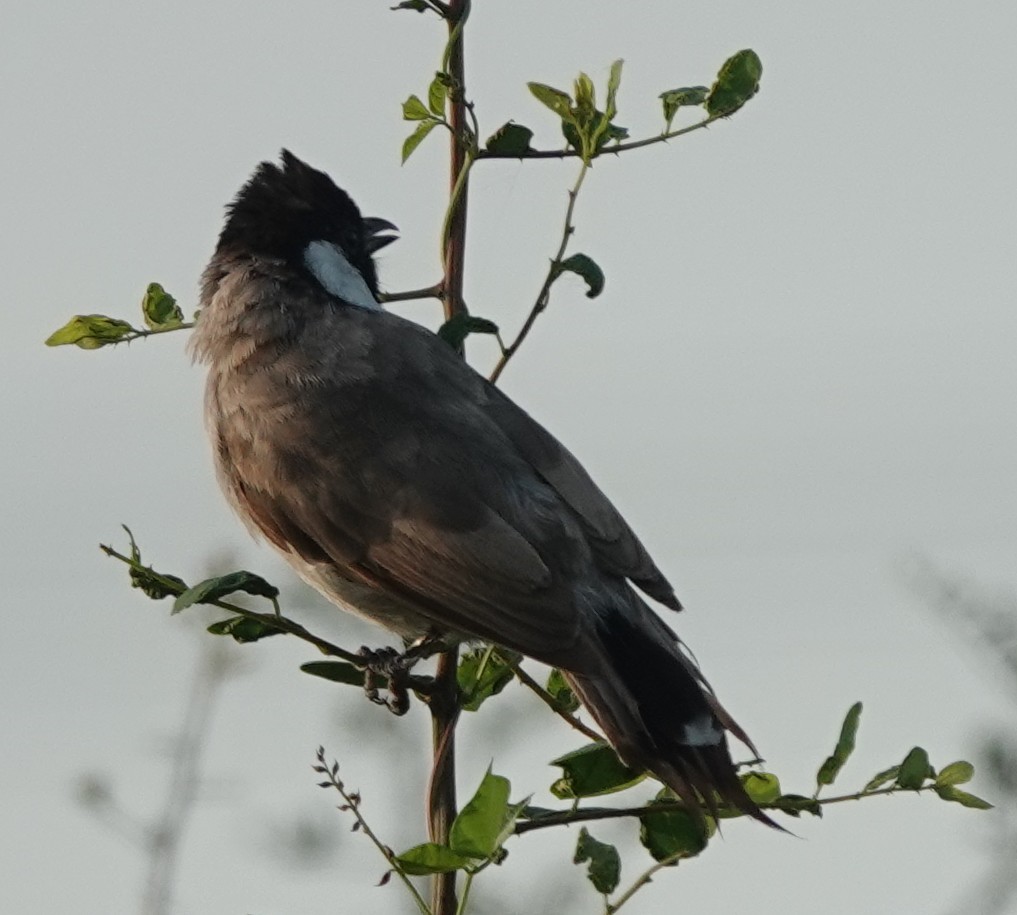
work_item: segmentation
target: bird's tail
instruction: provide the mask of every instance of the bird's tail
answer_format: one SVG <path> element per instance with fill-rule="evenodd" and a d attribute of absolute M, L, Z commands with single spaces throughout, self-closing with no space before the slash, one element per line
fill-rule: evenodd
<path fill-rule="evenodd" d="M 632 768 L 650 771 L 675 792 L 696 818 L 702 820 L 704 808 L 715 817 L 720 807 L 732 808 L 780 830 L 747 794 L 733 764 L 724 733 L 730 732 L 757 754 L 747 735 L 721 706 L 692 659 L 686 655 L 676 635 L 632 592 L 630 606 L 609 615 L 597 628 L 603 662 L 594 673 L 564 671 L 573 688 L 593 716 L 622 760 Z"/>

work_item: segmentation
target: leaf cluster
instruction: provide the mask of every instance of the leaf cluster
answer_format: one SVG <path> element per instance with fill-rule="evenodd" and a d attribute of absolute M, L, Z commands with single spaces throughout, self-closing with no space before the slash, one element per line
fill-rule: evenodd
<path fill-rule="evenodd" d="M 569 147 L 576 151 L 586 164 L 590 164 L 595 156 L 599 155 L 610 142 L 618 143 L 629 136 L 628 130 L 615 124 L 614 119 L 617 114 L 617 93 L 620 86 L 623 61 L 617 59 L 611 66 L 607 85 L 605 107 L 603 111 L 597 109 L 596 91 L 593 82 L 587 74 L 581 72 L 574 83 L 573 95 L 538 82 L 528 82 L 528 87 L 533 96 L 560 118 L 562 132 Z"/>
<path fill-rule="evenodd" d="M 182 311 L 174 298 L 159 283 L 149 283 L 141 302 L 141 312 L 146 329 L 135 327 L 128 321 L 99 314 L 75 315 L 63 326 L 51 334 L 44 343 L 48 346 L 75 345 L 83 349 L 95 349 L 157 334 L 194 327 L 194 321 L 186 322 Z"/>

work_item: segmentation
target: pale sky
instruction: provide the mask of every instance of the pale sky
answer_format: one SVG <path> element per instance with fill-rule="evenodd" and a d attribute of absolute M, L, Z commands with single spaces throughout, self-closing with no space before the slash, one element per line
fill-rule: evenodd
<path fill-rule="evenodd" d="M 659 92 L 710 81 L 727 55 L 749 46 L 764 60 L 762 93 L 732 119 L 680 140 L 596 163 L 577 206 L 575 246 L 602 264 L 608 286 L 592 303 L 567 279 L 503 380 L 504 388 L 573 450 L 627 516 L 689 607 L 674 623 L 788 790 L 807 794 L 849 705 L 865 701 L 858 750 L 835 789 L 853 790 L 921 743 L 937 766 L 972 755 L 983 731 L 1015 720 L 997 673 L 913 593 L 904 570 L 914 555 L 1003 591 L 1017 588 L 1015 177 L 1017 72 L 1011 64 L 1017 12 L 1011 3 L 827 2 L 603 3 L 476 0 L 468 47 L 469 86 L 485 136 L 510 118 L 533 127 L 540 148 L 559 145 L 556 123 L 525 91 L 527 79 L 566 87 L 581 69 L 603 87 L 611 60 L 625 58 L 618 120 L 638 138 L 660 130 Z M 443 46 L 437 19 L 387 11 L 392 2 L 7 3 L 0 32 L 0 100 L 7 164 L 0 174 L 3 334 L 3 577 L 9 621 L 0 649 L 6 740 L 0 770 L 6 788 L 0 844 L 0 911 L 137 913 L 143 879 L 142 856 L 74 802 L 76 780 L 100 772 L 136 813 L 158 811 L 167 784 L 166 743 L 181 717 L 202 641 L 192 625 L 129 589 L 121 567 L 99 554 L 99 541 L 124 546 L 121 522 L 133 527 L 148 562 L 196 582 L 219 557 L 277 580 L 291 616 L 313 600 L 266 549 L 253 543 L 217 493 L 200 418 L 202 374 L 185 356 L 186 333 L 101 352 L 44 349 L 41 341 L 75 312 L 135 318 L 146 283 L 158 280 L 190 311 L 227 202 L 257 163 L 285 146 L 331 174 L 369 214 L 391 218 L 403 236 L 379 258 L 383 286 L 393 291 L 435 282 L 446 163 L 438 133 L 401 169 L 402 99 L 425 91 Z M 339 760 L 377 830 L 397 847 L 424 839 L 412 792 L 423 778 L 426 720 L 420 709 L 398 723 L 351 691 L 336 693 L 296 669 L 314 656 L 298 644 L 276 639 L 238 651 L 248 669 L 224 688 L 205 760 L 205 783 L 180 864 L 175 912 L 188 915 L 411 911 L 398 887 L 374 888 L 384 863 L 315 786 L 310 767 L 318 743 Z M 800 841 L 739 820 L 703 856 L 657 878 L 626 912 L 941 913 L 979 876 L 994 817 L 924 796 L 869 800 L 791 824 Z M 478 165 L 471 193 L 468 304 L 512 333 L 526 315 L 556 245 L 574 161 Z M 542 763 L 582 742 L 521 694 L 462 727 L 461 793 L 467 797 L 489 763 L 540 804 L 557 772 Z M 477 882 L 526 908 L 598 913 L 600 903 L 571 859 L 576 831 L 510 841 L 510 859 Z M 338 838 L 325 866 L 295 870 L 276 840 L 294 817 L 310 818 Z M 348 647 L 386 642 L 384 634 L 317 607 L 306 619 Z M 434 327 L 435 307 L 416 302 L 399 310 Z M 490 368 L 494 351 L 483 341 L 469 351 L 478 369 Z M 649 859 L 628 851 L 625 875 L 631 881 Z M 633 833 L 631 827 L 593 827 L 605 840 Z"/>

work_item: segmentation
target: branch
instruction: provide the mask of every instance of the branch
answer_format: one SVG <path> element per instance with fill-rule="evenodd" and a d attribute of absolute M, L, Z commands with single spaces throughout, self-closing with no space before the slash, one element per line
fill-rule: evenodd
<path fill-rule="evenodd" d="M 654 875 L 665 867 L 676 865 L 687 853 L 683 850 L 675 853 L 657 862 L 642 873 L 626 891 L 613 903 L 607 903 L 605 907 L 605 915 L 613 915 L 635 895 L 638 891 L 651 882 Z"/>
<path fill-rule="evenodd" d="M 500 358 L 489 378 L 492 383 L 496 383 L 507 364 L 525 340 L 536 320 L 548 305 L 551 287 L 561 272 L 561 263 L 575 229 L 572 223 L 576 201 L 586 175 L 590 167 L 589 163 L 583 162 L 575 184 L 568 194 L 568 201 L 561 240 L 557 252 L 551 262 L 546 276 L 533 306 L 516 338 L 508 347 L 504 347 Z"/>
<path fill-rule="evenodd" d="M 602 743 L 606 742 L 603 736 L 563 709 L 551 694 L 546 691 L 540 684 L 527 674 L 518 664 L 514 669 L 515 675 L 521 684 L 525 686 L 537 695 L 551 710 L 565 721 L 572 727 L 593 741 Z"/>
<path fill-rule="evenodd" d="M 633 817 L 638 818 L 650 813 L 685 811 L 688 807 L 681 801 L 655 803 L 651 806 L 644 805 L 620 808 L 596 807 L 569 809 L 541 815 L 532 819 L 517 822 L 514 830 L 515 834 L 521 834 L 535 830 L 597 820 Z M 936 786 L 932 784 L 916 788 L 904 788 L 897 786 L 853 793 L 813 801 L 820 806 L 861 799 L 872 796 L 905 793 L 916 793 L 933 790 Z M 758 805 L 763 810 L 787 811 L 787 807 L 777 802 Z M 721 807 L 721 816 L 727 811 Z"/>
<path fill-rule="evenodd" d="M 442 254 L 444 273 L 442 296 L 446 322 L 466 310 L 463 295 L 467 206 L 468 200 L 469 169 L 476 154 L 476 138 L 467 127 L 467 115 L 463 31 L 470 9 L 470 0 L 449 0 L 446 18 L 449 30 L 449 38 L 445 55 L 445 67 L 449 75 L 451 85 L 448 97 L 450 136 L 450 200 L 443 229 Z"/>
<path fill-rule="evenodd" d="M 467 312 L 463 296 L 469 174 L 476 150 L 477 137 L 466 126 L 467 112 L 463 33 L 470 10 L 470 0 L 446 0 L 445 15 L 449 33 L 443 64 L 451 83 L 448 96 L 450 137 L 450 198 L 442 233 L 443 280 L 439 285 L 445 321 Z M 433 692 L 428 698 L 432 721 L 433 762 L 427 797 L 427 816 L 430 841 L 442 845 L 448 845 L 451 826 L 456 816 L 455 730 L 461 709 L 457 677 L 458 647 L 438 655 Z M 455 915 L 459 910 L 456 887 L 456 871 L 434 874 L 431 883 L 431 905 L 434 915 Z"/>
<path fill-rule="evenodd" d="M 151 329 L 134 328 L 128 333 L 116 340 L 112 341 L 114 345 L 120 343 L 129 343 L 135 340 L 162 334 L 171 333 L 178 331 L 191 329 L 195 327 L 196 322 L 183 322 L 173 326 Z"/>
<path fill-rule="evenodd" d="M 709 126 L 713 122 L 719 119 L 724 115 L 712 115 L 699 122 L 676 130 L 640 140 L 621 143 L 604 148 L 593 157 L 597 158 L 608 154 L 617 154 L 645 147 L 670 140 Z M 581 152 L 570 147 L 559 150 L 529 150 L 521 154 L 497 152 L 486 150 L 479 150 L 476 155 L 476 160 L 511 159 L 560 159 L 581 157 Z"/>
<path fill-rule="evenodd" d="M 342 659 L 360 668 L 364 666 L 363 656 L 339 647 L 307 630 L 299 623 L 277 613 L 261 613 L 224 600 L 201 601 L 208 606 L 219 608 L 287 634 L 294 635 L 315 648 L 323 655 Z M 164 574 L 116 551 L 113 547 L 100 543 L 99 548 L 107 555 L 119 560 L 161 587 L 169 595 L 180 595 L 188 590 L 187 584 L 174 576 Z M 414 682 L 417 678 L 411 677 L 409 685 L 414 689 L 421 685 L 428 689 L 427 684 Z"/>
<path fill-rule="evenodd" d="M 385 303 L 416 300 L 430 298 L 442 299 L 444 294 L 444 284 L 440 282 L 431 286 L 418 289 L 392 293 L 379 293 L 379 301 Z"/>

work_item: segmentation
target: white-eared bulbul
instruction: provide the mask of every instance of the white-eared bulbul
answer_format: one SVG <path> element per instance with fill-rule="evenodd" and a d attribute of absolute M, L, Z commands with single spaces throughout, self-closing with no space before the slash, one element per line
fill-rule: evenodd
<path fill-rule="evenodd" d="M 219 480 L 231 504 L 251 529 L 269 539 L 301 576 L 334 603 L 376 621 L 402 636 L 491 641 L 561 669 L 624 763 L 658 776 L 695 810 L 725 804 L 770 823 L 746 793 L 731 762 L 724 730 L 749 740 L 721 706 L 673 631 L 649 608 L 634 588 L 674 611 L 682 609 L 672 588 L 628 525 L 570 452 L 500 390 L 475 371 L 442 338 L 380 307 L 373 254 L 392 238 L 390 222 L 363 218 L 354 202 L 325 175 L 284 150 L 279 165 L 263 162 L 232 202 L 214 255 L 205 272 L 192 353 L 209 366 L 206 406 Z"/>

